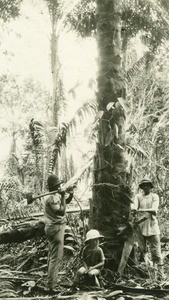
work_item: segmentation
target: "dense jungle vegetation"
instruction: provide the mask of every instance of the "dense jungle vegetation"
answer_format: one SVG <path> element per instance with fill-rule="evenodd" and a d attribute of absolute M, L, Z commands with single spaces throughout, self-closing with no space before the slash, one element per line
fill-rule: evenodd
<path fill-rule="evenodd" d="M 0 133 L 1 145 L 0 168 L 0 229 L 1 259 L 0 276 L 3 280 L 0 286 L 0 297 L 10 297 L 46 295 L 45 291 L 47 263 L 47 244 L 44 234 L 43 211 L 43 196 L 29 205 L 26 198 L 28 191 L 39 196 L 47 191 L 46 181 L 49 174 L 54 173 L 64 180 L 65 188 L 74 187 L 74 199 L 68 208 L 67 219 L 67 236 L 65 233 L 65 254 L 60 275 L 65 290 L 70 284 L 80 260 L 79 254 L 83 245 L 86 232 L 89 227 L 98 229 L 106 237 L 103 246 L 106 256 L 106 266 L 103 280 L 106 287 L 118 280 L 116 272 L 120 261 L 124 243 L 131 235 L 129 224 L 130 218 L 130 206 L 133 196 L 137 191 L 139 182 L 143 177 L 151 178 L 160 199 L 159 221 L 167 268 L 167 243 L 169 239 L 168 223 L 169 185 L 169 134 L 169 77 L 168 73 L 169 63 L 169 0 L 93 0 L 0 0 L 1 41 L 0 46 L 1 55 L 0 86 Z M 145 282 L 147 270 L 133 268 L 127 264 L 124 276 L 138 276 L 140 285 L 142 273 Z M 154 287 L 150 276 L 146 283 L 148 287 Z M 16 282 L 10 281 L 12 276 L 16 276 Z M 17 287 L 14 292 L 14 283 Z"/>

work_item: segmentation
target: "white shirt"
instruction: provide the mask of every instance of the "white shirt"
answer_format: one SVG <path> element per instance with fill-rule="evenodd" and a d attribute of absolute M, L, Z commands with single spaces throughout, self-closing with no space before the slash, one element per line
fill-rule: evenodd
<path fill-rule="evenodd" d="M 133 206 L 131 207 L 137 210 L 138 209 L 152 209 L 156 211 L 156 213 L 157 213 L 159 205 L 159 198 L 157 194 L 149 192 L 151 193 L 147 195 L 145 195 L 142 193 L 136 195 L 134 201 L 134 208 Z M 158 234 L 160 234 L 160 231 L 157 219 L 155 215 L 152 215 L 150 212 L 149 216 L 150 215 L 146 220 L 139 224 L 139 226 L 143 235 L 146 236 L 150 236 Z M 144 217 L 145 213 L 143 212 L 139 212 L 139 216 L 142 217 Z"/>

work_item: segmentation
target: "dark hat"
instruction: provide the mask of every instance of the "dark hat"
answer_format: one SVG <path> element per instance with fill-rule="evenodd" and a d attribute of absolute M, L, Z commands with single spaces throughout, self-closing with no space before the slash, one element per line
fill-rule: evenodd
<path fill-rule="evenodd" d="M 151 181 L 152 180 L 147 179 L 143 179 L 139 184 L 139 188 L 141 188 L 142 189 L 144 185 L 149 185 L 152 189 L 154 187 Z"/>
<path fill-rule="evenodd" d="M 59 185 L 64 181 L 60 180 L 59 179 L 56 175 L 52 174 L 50 176 L 49 174 L 47 181 L 48 187 L 50 191 L 53 191 L 59 187 Z"/>

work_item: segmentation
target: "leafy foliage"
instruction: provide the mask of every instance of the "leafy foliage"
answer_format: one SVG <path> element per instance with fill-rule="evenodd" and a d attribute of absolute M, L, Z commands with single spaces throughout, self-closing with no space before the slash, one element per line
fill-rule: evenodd
<path fill-rule="evenodd" d="M 140 32 L 144 43 L 149 46 L 152 50 L 157 49 L 157 46 L 161 44 L 163 40 L 167 39 L 169 34 L 168 27 L 158 8 L 154 2 L 150 1 L 138 0 L 140 1 L 123 1 L 124 7 L 123 5 L 123 10 L 122 19 L 124 22 L 124 26 L 123 30 L 124 34 L 124 48 L 127 42 L 126 39 L 136 36 L 136 34 Z"/>
<path fill-rule="evenodd" d="M 20 9 L 20 5 L 22 1 L 23 0 L 1 0 L 0 3 L 0 17 L 3 21 L 7 22 L 8 21 L 12 18 L 15 18 L 19 16 Z"/>
<path fill-rule="evenodd" d="M 72 29 L 73 29 L 77 32 L 83 37 L 87 37 L 90 36 L 95 33 L 96 29 L 96 5 L 94 0 L 82 0 L 68 16 L 68 22 L 70 22 Z"/>
<path fill-rule="evenodd" d="M 48 7 L 50 14 L 56 17 L 59 10 L 60 5 L 60 1 L 56 0 L 58 1 L 52 0 L 45 0 L 46 3 Z"/>
<path fill-rule="evenodd" d="M 169 34 L 167 17 L 168 17 L 165 11 L 168 6 L 167 5 L 166 1 L 162 1 L 162 7 L 152 1 L 138 0 L 140 1 L 130 0 L 123 0 L 121 5 L 122 11 L 122 16 L 123 26 L 122 30 L 123 44 L 123 48 L 126 49 L 129 42 L 131 38 L 136 36 L 138 33 L 141 34 L 142 40 L 150 49 L 154 51 L 163 41 L 168 39 Z M 68 20 L 75 31 L 79 33 L 83 37 L 87 37 L 95 34 L 96 30 L 97 18 L 95 1 L 91 0 L 82 0 L 68 16 Z"/>
<path fill-rule="evenodd" d="M 55 166 L 56 159 L 57 155 L 60 151 L 61 148 L 63 144 L 66 144 L 66 140 L 67 136 L 68 135 L 72 134 L 76 129 L 76 124 L 78 124 L 78 121 L 82 122 L 86 120 L 87 115 L 92 115 L 96 112 L 97 106 L 96 102 L 94 101 L 88 101 L 84 103 L 82 107 L 79 108 L 76 112 L 74 116 L 69 122 L 70 123 L 62 123 L 62 124 L 56 137 L 54 142 L 54 146 L 52 152 L 52 157 L 50 161 L 49 169 L 49 173 L 52 172 Z"/>
<path fill-rule="evenodd" d="M 164 191 L 168 189 L 167 179 L 168 175 L 168 154 L 167 150 L 168 146 L 168 86 L 166 73 L 166 69 L 168 65 L 168 50 L 162 47 L 161 47 L 151 63 L 148 70 L 146 64 L 142 64 L 140 67 L 139 77 L 137 68 L 128 82 L 130 96 L 128 98 L 131 112 L 128 116 L 127 122 L 128 134 L 128 141 L 131 146 L 132 143 L 137 150 L 141 149 L 142 154 L 142 158 L 137 157 L 135 162 L 131 158 L 132 170 L 134 178 L 139 178 L 139 180 L 146 175 L 154 178 L 156 185 L 164 198 L 168 195 Z M 131 152 L 135 153 L 131 147 Z"/>
<path fill-rule="evenodd" d="M 131 39 L 139 34 L 144 44 L 148 47 L 148 51 L 138 61 L 136 53 L 131 53 L 131 64 L 128 69 L 126 81 L 128 90 L 127 102 L 121 97 L 117 98 L 116 103 L 110 102 L 101 110 L 97 114 L 93 127 L 98 143 L 97 124 L 108 116 L 107 122 L 108 130 L 103 136 L 103 144 L 99 140 L 101 147 L 105 145 L 106 151 L 113 144 L 117 149 L 109 156 L 114 157 L 126 148 L 125 162 L 127 166 L 128 176 L 130 183 L 135 183 L 145 175 L 152 176 L 164 199 L 165 205 L 168 199 L 169 183 L 168 185 L 169 161 L 168 149 L 169 145 L 168 131 L 169 121 L 169 111 L 168 60 L 168 22 L 168 12 L 151 1 L 135 0 L 124 0 L 122 14 L 123 24 L 123 48 L 128 54 Z M 37 193 L 43 189 L 46 176 L 44 170 L 52 172 L 54 168 L 57 154 L 63 150 L 63 145 L 67 145 L 68 137 L 75 132 L 80 123 L 87 122 L 89 114 L 93 117 L 97 110 L 95 101 L 86 102 L 84 106 L 77 111 L 75 117 L 66 123 L 62 123 L 59 129 L 48 125 L 48 121 L 51 117 L 51 98 L 48 92 L 43 90 L 39 84 L 35 84 L 32 80 L 28 80 L 20 87 L 15 79 L 4 74 L 0 79 L 0 104 L 2 120 L 1 132 L 12 136 L 12 142 L 10 154 L 6 169 L 7 177 L 0 183 L 0 195 L 4 202 L 4 209 L 8 216 L 17 216 L 16 212 L 11 210 L 15 207 L 21 208 L 22 189 L 30 188 Z M 96 21 L 95 1 L 83 0 L 68 17 L 72 27 L 85 37 L 96 33 Z M 80 220 L 72 216 L 67 220 L 74 233 L 65 238 L 65 250 L 67 256 L 76 254 L 63 265 L 68 275 L 72 276 L 70 269 L 78 267 L 80 246 L 83 242 L 79 233 L 85 236 L 85 231 L 83 227 L 81 233 L 79 228 Z M 44 256 L 44 247 L 38 254 L 36 248 L 31 244 L 25 260 L 21 262 L 23 258 L 22 252 L 19 257 L 20 268 L 25 271 L 31 267 L 37 267 L 39 273 L 38 255 L 42 256 L 40 261 L 42 269 L 46 270 L 46 247 Z M 116 196 L 108 188 L 113 186 L 109 183 L 97 184 L 99 190 L 104 185 L 104 194 L 107 198 L 105 203 L 109 205 L 113 197 L 116 209 L 122 207 L 126 211 L 126 204 L 116 201 Z M 126 140 L 124 144 L 118 144 L 121 127 L 116 121 L 116 112 L 126 116 Z M 57 19 L 58 14 L 63 17 L 63 8 L 60 12 L 61 1 L 46 0 L 51 15 Z M 91 170 L 91 160 L 84 167 L 80 167 L 77 174 L 72 178 L 72 185 L 80 179 L 87 170 Z M 123 86 L 124 82 L 111 78 L 111 84 L 116 95 Z M 121 176 L 122 166 L 121 161 L 115 170 L 113 162 L 109 167 L 116 178 Z M 34 281 L 29 281 L 23 285 L 26 289 L 24 295 L 33 293 Z M 22 153 L 17 152 L 17 140 L 20 136 L 25 141 Z M 112 223 L 117 214 L 113 207 L 104 205 L 104 211 L 113 210 Z M 113 62 L 110 66 L 116 74 L 118 70 L 118 64 Z M 44 157 L 50 157 L 52 147 L 52 158 L 49 166 Z M 120 190 L 121 186 L 113 185 L 115 193 Z M 161 0 L 164 6 L 168 9 L 168 4 L 165 0 Z M 104 224 L 111 219 L 107 215 L 104 219 Z M 123 189 L 121 195 L 122 200 L 127 191 Z M 13 1 L 10 8 L 7 4 L 7 14 L 12 7 Z M 101 166 L 105 171 L 105 160 Z M 17 215 L 23 216 L 21 209 Z M 40 114 L 42 119 L 36 121 Z M 3 16 L 7 21 L 9 16 Z M 156 49 L 156 55 L 151 55 Z M 118 218 L 122 220 L 123 213 Z M 110 92 L 110 99 L 114 96 Z M 72 162 L 72 176 L 74 171 Z M 97 206 L 101 205 L 99 199 Z M 102 168 L 97 168 L 99 173 Z M 34 205 L 31 210 L 35 211 Z M 28 123 L 30 130 L 28 134 Z M 2 14 L 3 6 L 0 10 Z M 162 43 L 164 47 L 159 47 Z"/>
<path fill-rule="evenodd" d="M 42 147 L 43 139 L 44 135 L 42 134 L 43 128 L 43 124 L 39 122 L 35 121 L 33 120 L 35 119 L 31 119 L 29 126 L 32 139 L 33 145 L 37 148 L 38 146 Z"/>
<path fill-rule="evenodd" d="M 0 286 L 0 297 L 4 299 L 5 298 L 11 297 L 11 298 L 13 297 L 14 298 L 18 296 L 18 292 L 15 291 L 15 289 L 14 285 L 8 277 L 12 277 L 13 275 L 10 271 L 10 270 L 1 269 L 0 272 L 0 277 L 4 279 L 1 279 Z M 4 278 L 7 277 L 6 279 Z"/>
<path fill-rule="evenodd" d="M 47 119 L 50 106 L 50 96 L 48 91 L 42 89 L 41 85 L 39 83 L 35 83 L 32 79 L 28 79 L 21 83 L 14 77 L 4 74 L 0 79 L 0 105 L 1 127 L 0 131 L 2 138 L 7 136 L 9 140 L 9 145 L 7 144 L 6 150 L 8 154 L 4 167 L 4 180 L 16 183 L 15 190 L 11 187 L 7 191 L 4 187 L 1 193 L 5 212 L 7 207 L 10 214 L 13 210 L 13 208 L 18 208 L 23 197 L 22 193 L 26 190 L 34 190 L 40 192 L 43 188 L 43 170 L 41 158 L 43 151 L 36 143 L 32 146 L 32 143 L 30 135 L 28 131 L 28 125 L 31 118 L 35 115 L 40 113 L 43 121 Z M 41 103 L 40 109 L 39 107 L 39 103 Z M 35 211 L 38 207 L 34 207 Z"/>

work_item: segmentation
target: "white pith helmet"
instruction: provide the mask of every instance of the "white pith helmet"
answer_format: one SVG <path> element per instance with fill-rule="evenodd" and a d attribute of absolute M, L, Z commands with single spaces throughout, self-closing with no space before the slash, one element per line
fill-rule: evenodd
<path fill-rule="evenodd" d="M 105 236 L 101 235 L 100 235 L 99 231 L 94 229 L 92 229 L 88 231 L 86 235 L 86 239 L 85 242 L 86 242 L 93 239 L 103 238 Z"/>

